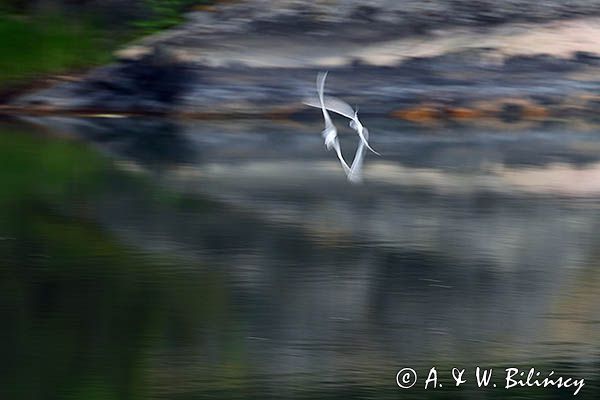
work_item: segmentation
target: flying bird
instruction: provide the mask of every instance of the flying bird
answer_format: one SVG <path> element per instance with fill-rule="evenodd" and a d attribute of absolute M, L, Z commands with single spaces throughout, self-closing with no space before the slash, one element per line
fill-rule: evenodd
<path fill-rule="evenodd" d="M 323 114 L 325 124 L 325 128 L 322 132 L 327 150 L 334 148 L 349 181 L 354 182 L 360 182 L 363 162 L 366 148 L 378 155 L 380 154 L 372 149 L 368 142 L 369 136 L 369 130 L 358 120 L 358 111 L 356 111 L 346 102 L 336 97 L 324 95 L 324 86 L 327 72 L 323 73 L 319 73 L 317 77 L 317 84 L 318 100 L 314 99 L 307 99 L 304 104 L 321 109 Z M 356 131 L 360 139 L 360 141 L 351 166 L 349 167 L 342 155 L 336 128 L 330 116 L 328 110 L 350 119 L 349 126 Z"/>
<path fill-rule="evenodd" d="M 334 149 L 343 168 L 347 175 L 350 173 L 350 168 L 342 156 L 341 149 L 337 135 L 337 129 L 333 123 L 327 109 L 324 104 L 324 85 L 327 74 L 327 72 L 323 73 L 319 73 L 317 77 L 317 88 L 320 102 L 319 106 L 322 110 L 325 123 L 325 127 L 321 134 L 325 140 L 325 144 L 328 150 L 332 148 Z"/>
<path fill-rule="evenodd" d="M 357 183 L 362 181 L 362 167 L 364 159 L 365 154 L 365 149 L 366 145 L 361 141 L 358 146 L 350 170 L 347 174 L 347 177 L 350 182 Z M 367 128 L 365 127 L 363 132 L 367 141 L 369 137 L 369 133 Z"/>
<path fill-rule="evenodd" d="M 305 100 L 304 104 L 313 107 L 322 108 L 324 113 L 328 110 L 336 113 L 350 119 L 350 127 L 355 130 L 366 147 L 375 154 L 381 155 L 370 146 L 364 132 L 365 127 L 362 124 L 358 118 L 358 111 L 355 111 L 349 104 L 342 100 L 333 96 L 324 96 L 322 90 L 323 86 L 319 86 L 319 100 L 317 103 L 314 98 Z M 327 73 L 320 73 L 317 82 L 323 85 Z M 323 77 L 321 81 L 318 80 L 322 75 Z"/>

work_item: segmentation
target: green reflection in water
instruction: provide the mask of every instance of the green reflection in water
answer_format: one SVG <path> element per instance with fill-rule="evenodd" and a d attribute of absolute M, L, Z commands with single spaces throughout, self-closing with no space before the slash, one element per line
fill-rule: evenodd
<path fill-rule="evenodd" d="M 220 206 L 205 200 L 178 195 L 156 188 L 145 177 L 131 176 L 116 169 L 110 161 L 83 144 L 22 131 L 16 126 L 0 127 L 0 238 L 0 315 L 4 329 L 0 330 L 0 398 L 19 399 L 95 399 L 310 398 L 333 399 L 364 398 L 420 398 L 443 399 L 478 398 L 573 398 L 569 390 L 516 389 L 510 392 L 498 391 L 452 390 L 450 380 L 441 381 L 447 389 L 439 392 L 418 390 L 402 391 L 395 387 L 393 376 L 353 382 L 351 377 L 340 376 L 336 384 L 323 384 L 316 376 L 289 378 L 284 385 L 264 387 L 265 377 L 252 368 L 255 363 L 244 344 L 243 326 L 252 316 L 236 314 L 226 272 L 177 258 L 172 254 L 144 254 L 125 244 L 90 217 L 96 199 L 120 187 L 142 195 L 141 205 L 151 211 L 161 207 L 174 213 L 180 210 L 202 217 L 212 215 Z M 598 390 L 597 376 L 590 376 L 581 398 L 594 398 Z M 535 365 L 540 369 L 570 371 L 575 366 L 564 365 Z M 452 365 L 437 365 L 439 370 L 451 370 Z"/>
<path fill-rule="evenodd" d="M 169 347 L 191 345 L 209 331 L 221 338 L 224 347 L 240 349 L 229 344 L 232 340 L 225 333 L 230 319 L 227 295 L 221 274 L 195 265 L 185 266 L 167 257 L 150 257 L 139 254 L 121 243 L 86 216 L 86 209 L 93 206 L 93 198 L 111 185 L 133 185 L 136 190 L 145 191 L 157 201 L 179 202 L 156 190 L 141 178 L 131 178 L 115 170 L 110 162 L 82 144 L 23 133 L 13 126 L 0 129 L 0 156 L 3 166 L 0 171 L 0 254 L 2 261 L 0 285 L 0 310 L 4 327 L 0 344 L 3 359 L 0 389 L 8 398 L 23 399 L 49 398 L 80 399 L 148 398 L 153 386 L 150 378 L 154 375 L 153 355 Z M 206 208 L 206 203 L 198 202 L 199 207 Z M 164 273 L 169 268 L 177 272 Z"/>

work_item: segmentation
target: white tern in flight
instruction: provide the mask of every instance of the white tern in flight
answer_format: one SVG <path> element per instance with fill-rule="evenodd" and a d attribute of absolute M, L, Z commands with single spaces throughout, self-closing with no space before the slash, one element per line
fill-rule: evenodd
<path fill-rule="evenodd" d="M 324 96 L 324 85 L 327 73 L 324 73 L 319 73 L 317 77 L 317 84 L 318 100 L 314 99 L 309 99 L 305 101 L 306 105 L 318 108 L 321 108 L 325 123 L 325 128 L 322 132 L 327 149 L 334 148 L 344 170 L 348 178 L 351 182 L 359 182 L 361 179 L 361 173 L 365 151 L 365 147 L 376 154 L 380 154 L 371 148 L 368 142 L 369 136 L 369 132 L 367 128 L 363 126 L 358 117 L 358 112 L 354 110 L 351 106 L 342 100 L 332 96 Z M 351 167 L 349 167 L 342 155 L 336 128 L 332 121 L 328 111 L 331 111 L 350 119 L 349 126 L 356 131 L 360 139 L 360 141 Z"/>

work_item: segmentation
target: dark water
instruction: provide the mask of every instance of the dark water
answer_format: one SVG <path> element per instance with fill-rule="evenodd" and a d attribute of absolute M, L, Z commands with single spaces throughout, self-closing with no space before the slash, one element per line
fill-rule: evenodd
<path fill-rule="evenodd" d="M 0 356 L 0 399 L 407 398 L 572 398 L 574 389 L 504 388 L 505 367 L 527 369 L 586 380 L 578 398 L 597 398 L 600 391 L 600 134 L 598 127 L 576 124 L 518 127 L 418 128 L 391 121 L 371 121 L 373 144 L 384 156 L 367 158 L 364 185 L 348 185 L 332 153 L 324 151 L 317 122 L 244 121 L 178 123 L 154 120 L 40 118 L 0 125 Z M 396 385 L 396 373 L 407 366 L 415 369 L 420 378 L 414 389 L 402 390 Z M 477 389 L 474 367 L 493 368 L 497 388 Z M 424 390 L 425 376 L 435 365 L 444 388 Z M 467 383 L 455 389 L 450 374 L 452 367 L 465 368 Z M 343 143 L 351 154 L 354 139 L 345 136 Z"/>

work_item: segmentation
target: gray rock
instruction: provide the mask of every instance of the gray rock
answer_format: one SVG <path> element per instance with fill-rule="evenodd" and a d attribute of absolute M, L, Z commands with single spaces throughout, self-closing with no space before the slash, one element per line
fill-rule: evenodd
<path fill-rule="evenodd" d="M 567 8 L 562 2 L 550 0 L 533 3 L 515 0 L 499 1 L 415 1 L 376 0 L 368 3 L 351 0 L 303 2 L 292 0 L 250 0 L 219 5 L 214 12 L 192 12 L 182 26 L 145 39 L 123 52 L 119 62 L 92 71 L 79 82 L 62 83 L 52 88 L 21 96 L 12 105 L 26 109 L 156 114 L 262 114 L 276 112 L 302 114 L 302 100 L 314 93 L 314 80 L 318 70 L 331 70 L 326 90 L 360 106 L 362 113 L 387 114 L 396 110 L 425 104 L 445 115 L 445 108 L 459 106 L 478 107 L 481 102 L 513 97 L 527 100 L 540 107 L 548 107 L 543 99 L 563 99 L 551 105 L 560 109 L 570 96 L 588 95 L 593 99 L 600 91 L 600 84 L 594 77 L 600 69 L 600 57 L 586 47 L 573 47 L 574 54 L 537 54 L 535 47 L 524 53 L 496 48 L 501 41 L 537 29 L 543 21 L 600 14 L 600 3 L 593 1 L 572 1 Z M 495 110 L 501 118 L 511 120 L 520 118 L 527 113 L 498 105 Z M 590 114 L 597 104 L 586 100 L 591 105 L 566 108 Z M 460 37 L 458 45 L 444 40 Z M 526 20 L 528 25 L 514 24 Z"/>

